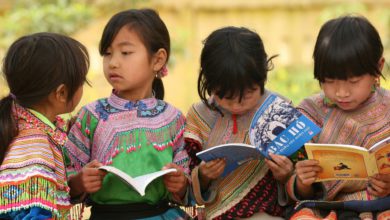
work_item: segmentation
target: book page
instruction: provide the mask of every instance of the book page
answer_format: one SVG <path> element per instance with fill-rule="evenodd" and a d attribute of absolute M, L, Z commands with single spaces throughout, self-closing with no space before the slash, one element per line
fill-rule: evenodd
<path fill-rule="evenodd" d="M 145 196 L 145 191 L 148 185 L 154 180 L 159 177 L 172 172 L 176 172 L 176 169 L 172 168 L 170 169 L 162 170 L 144 175 L 140 176 L 134 178 L 117 168 L 112 166 L 102 166 L 97 169 L 99 169 L 104 170 L 108 172 L 113 174 L 118 177 L 124 182 L 137 191 L 141 196 Z"/>
<path fill-rule="evenodd" d="M 352 180 L 365 179 L 372 174 L 375 170 L 375 164 L 370 164 L 370 156 L 367 150 L 363 148 L 355 146 L 346 145 L 318 144 L 306 143 L 305 148 L 309 159 L 314 159 L 319 161 L 319 164 L 322 168 L 322 172 L 318 176 L 317 182 L 322 181 L 333 180 L 348 179 Z"/>
<path fill-rule="evenodd" d="M 154 180 L 164 175 L 172 172 L 176 172 L 177 170 L 173 168 L 168 169 L 162 170 L 159 171 L 144 175 L 134 178 L 135 182 L 136 182 L 137 188 L 142 196 L 145 195 L 145 192 L 148 185 Z"/>
<path fill-rule="evenodd" d="M 384 174 L 389 174 L 390 172 L 390 137 L 387 138 L 379 142 L 369 149 L 373 152 L 373 160 L 375 160 L 378 170 L 379 173 Z"/>

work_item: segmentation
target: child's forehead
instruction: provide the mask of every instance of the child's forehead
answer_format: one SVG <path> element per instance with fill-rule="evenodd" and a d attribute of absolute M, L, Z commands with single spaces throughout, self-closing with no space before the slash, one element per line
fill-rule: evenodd
<path fill-rule="evenodd" d="M 134 28 L 130 28 L 127 26 L 123 26 L 114 37 L 113 39 L 112 46 L 113 44 L 128 45 L 132 45 L 142 43 L 141 39 L 138 33 Z"/>

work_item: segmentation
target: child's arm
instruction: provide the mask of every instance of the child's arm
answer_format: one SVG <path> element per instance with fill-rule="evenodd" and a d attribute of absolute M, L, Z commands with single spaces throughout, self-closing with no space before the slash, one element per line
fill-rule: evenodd
<path fill-rule="evenodd" d="M 278 155 L 271 153 L 270 152 L 270 156 L 272 160 L 266 159 L 265 161 L 269 167 L 275 179 L 281 183 L 285 183 L 291 175 L 293 173 L 293 169 L 294 169 L 292 161 L 287 157 L 282 155 Z"/>
<path fill-rule="evenodd" d="M 319 172 L 322 170 L 320 166 L 318 166 L 318 161 L 314 160 L 305 160 L 297 162 L 297 163 L 295 167 L 296 171 L 296 186 L 297 194 L 303 198 L 307 199 L 312 197 L 315 193 L 313 189 L 312 185 L 315 181 L 317 177 Z"/>
<path fill-rule="evenodd" d="M 388 196 L 390 193 L 390 174 L 376 174 L 376 175 L 369 177 L 369 183 L 367 189 L 369 193 L 375 196 L 382 197 Z"/>
<path fill-rule="evenodd" d="M 89 163 L 85 166 L 82 169 L 82 170 L 75 175 L 69 177 L 69 181 L 68 181 L 70 189 L 70 194 L 72 198 L 79 197 L 83 195 L 85 193 L 93 193 L 97 191 L 101 188 L 102 184 L 102 181 L 105 175 L 105 172 L 97 169 L 98 167 L 102 166 L 102 164 L 96 160 L 93 160 L 93 161 Z"/>

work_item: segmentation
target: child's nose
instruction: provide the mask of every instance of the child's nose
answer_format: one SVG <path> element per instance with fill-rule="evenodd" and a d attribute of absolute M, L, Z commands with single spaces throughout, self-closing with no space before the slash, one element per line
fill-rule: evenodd
<path fill-rule="evenodd" d="M 114 68 L 118 67 L 118 63 L 116 58 L 114 56 L 110 59 L 109 64 L 109 68 Z"/>
<path fill-rule="evenodd" d="M 343 86 L 339 86 L 336 91 L 336 96 L 341 98 L 348 97 L 350 94 L 349 90 Z"/>

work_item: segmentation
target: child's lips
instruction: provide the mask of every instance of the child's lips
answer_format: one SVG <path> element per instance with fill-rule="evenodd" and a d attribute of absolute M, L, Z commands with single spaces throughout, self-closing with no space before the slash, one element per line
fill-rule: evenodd
<path fill-rule="evenodd" d="M 346 101 L 337 101 L 338 105 L 343 106 L 347 106 L 352 102 Z"/>
<path fill-rule="evenodd" d="M 115 73 L 111 73 L 110 75 L 109 73 L 109 78 L 113 80 L 121 78 L 121 76 L 120 75 Z"/>

